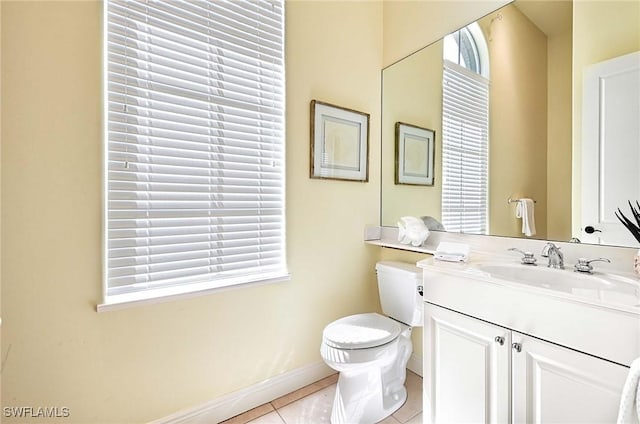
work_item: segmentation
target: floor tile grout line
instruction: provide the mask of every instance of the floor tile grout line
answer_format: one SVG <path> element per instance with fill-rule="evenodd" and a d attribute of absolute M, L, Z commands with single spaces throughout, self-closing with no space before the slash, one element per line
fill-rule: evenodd
<path fill-rule="evenodd" d="M 419 410 L 421 411 L 418 411 L 407 419 L 403 421 L 397 418 L 392 414 L 392 417 L 401 424 L 405 424 L 409 422 L 423 412 L 423 410 Z"/>
<path fill-rule="evenodd" d="M 276 406 L 272 403 L 276 400 L 269 402 L 269 403 L 273 409 L 277 411 L 291 404 L 302 400 L 330 386 L 331 385 L 323 387 L 322 387 L 299 398 L 293 400 L 282 405 L 280 405 L 277 409 Z M 306 385 L 305 387 L 297 390 L 300 390 L 305 389 Z M 291 392 L 294 393 L 296 392 Z"/>
<path fill-rule="evenodd" d="M 280 419 L 283 423 L 287 424 L 287 422 L 284 418 L 280 413 L 278 409 L 275 409 L 276 414 L 278 415 Z"/>

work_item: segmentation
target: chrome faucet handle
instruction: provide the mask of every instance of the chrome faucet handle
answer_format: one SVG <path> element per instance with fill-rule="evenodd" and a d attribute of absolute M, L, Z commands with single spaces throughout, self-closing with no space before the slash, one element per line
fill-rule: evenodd
<path fill-rule="evenodd" d="M 514 248 L 509 248 L 508 251 L 515 251 L 521 253 L 523 256 L 521 260 L 521 263 L 527 265 L 536 265 L 537 260 L 532 252 L 527 252 L 520 250 L 522 249 Z"/>
<path fill-rule="evenodd" d="M 604 258 L 600 258 L 592 259 L 588 260 L 584 258 L 579 258 L 577 264 L 575 264 L 574 269 L 576 272 L 593 273 L 593 267 L 590 263 L 600 261 L 602 262 L 611 263 L 610 259 Z"/>

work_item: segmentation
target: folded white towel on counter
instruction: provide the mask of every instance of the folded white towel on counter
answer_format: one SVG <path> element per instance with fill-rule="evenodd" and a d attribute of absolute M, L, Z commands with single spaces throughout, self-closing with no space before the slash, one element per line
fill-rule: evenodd
<path fill-rule="evenodd" d="M 438 246 L 433 257 L 437 260 L 456 262 L 468 261 L 470 250 L 470 246 L 466 244 L 461 243 L 445 242 L 441 242 Z"/>
<path fill-rule="evenodd" d="M 534 200 L 527 198 L 522 198 L 517 202 L 516 211 L 516 217 L 522 219 L 522 231 L 524 235 L 529 237 L 536 234 L 534 214 Z"/>
<path fill-rule="evenodd" d="M 617 424 L 638 424 L 640 421 L 640 357 L 632 362 L 622 393 L 617 421 Z"/>

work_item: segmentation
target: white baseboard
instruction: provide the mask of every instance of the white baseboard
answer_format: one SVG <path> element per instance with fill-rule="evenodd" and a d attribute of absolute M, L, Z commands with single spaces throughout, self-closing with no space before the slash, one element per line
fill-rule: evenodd
<path fill-rule="evenodd" d="M 161 419 L 153 421 L 149 424 L 206 424 L 220 422 L 276 399 L 310 384 L 336 373 L 323 362 L 319 362 L 281 374 L 244 389 L 231 393 L 198 406 L 181 411 Z"/>
<path fill-rule="evenodd" d="M 422 357 L 418 356 L 414 353 L 413 352 L 409 359 L 407 365 L 407 369 L 422 377 L 423 377 L 423 366 Z"/>

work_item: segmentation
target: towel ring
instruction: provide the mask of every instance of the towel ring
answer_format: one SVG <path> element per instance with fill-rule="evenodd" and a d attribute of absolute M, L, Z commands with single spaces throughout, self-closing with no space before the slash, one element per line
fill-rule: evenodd
<path fill-rule="evenodd" d="M 510 196 L 507 201 L 508 204 L 521 202 L 523 200 L 521 199 L 512 199 Z M 537 203 L 537 201 L 535 200 L 532 201 L 535 203 Z"/>

